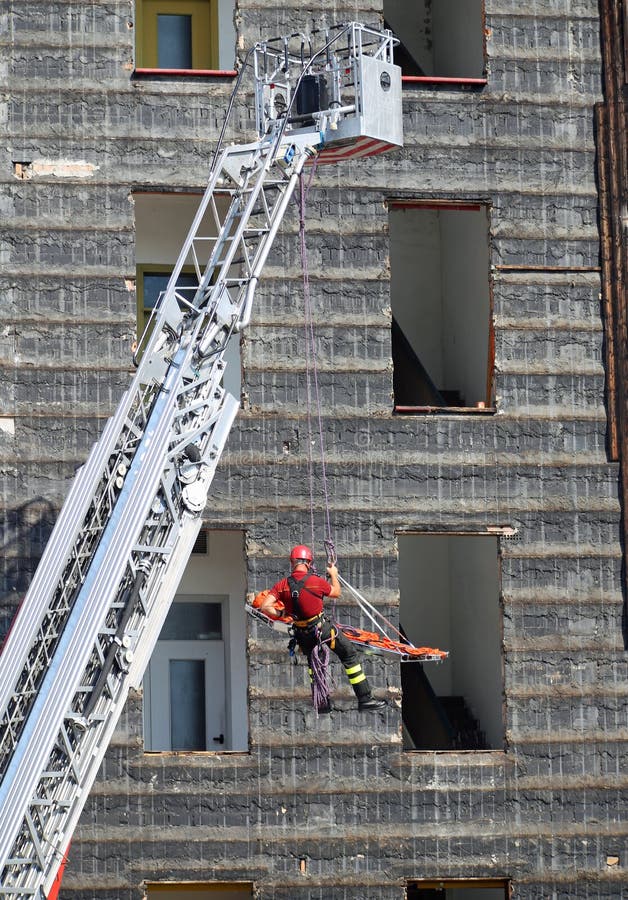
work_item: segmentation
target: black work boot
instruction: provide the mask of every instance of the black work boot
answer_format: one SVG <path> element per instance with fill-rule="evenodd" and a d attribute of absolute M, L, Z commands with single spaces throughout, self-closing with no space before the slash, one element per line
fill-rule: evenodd
<path fill-rule="evenodd" d="M 358 705 L 358 711 L 374 711 L 383 709 L 386 705 L 386 701 L 377 699 L 371 696 L 359 700 Z"/>

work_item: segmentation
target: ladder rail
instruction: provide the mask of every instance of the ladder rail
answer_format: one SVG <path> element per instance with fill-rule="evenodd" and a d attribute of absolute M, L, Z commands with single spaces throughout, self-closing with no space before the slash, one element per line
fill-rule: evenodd
<path fill-rule="evenodd" d="M 209 293 L 208 311 L 191 317 L 191 332 L 175 357 L 153 405 L 148 422 L 124 480 L 124 484 L 73 607 L 0 788 L 0 805 L 8 821 L 0 838 L 0 861 L 6 881 L 30 889 L 32 881 L 55 877 L 52 868 L 83 806 L 76 789 L 79 783 L 83 800 L 97 770 L 94 753 L 100 762 L 106 749 L 105 730 L 118 715 L 132 679 L 140 680 L 201 522 L 198 512 L 185 542 L 177 531 L 186 514 L 163 501 L 171 536 L 162 528 L 163 551 L 158 566 L 152 563 L 150 590 L 142 592 L 140 607 L 129 619 L 125 636 L 130 644 L 122 653 L 137 661 L 132 665 L 112 667 L 87 721 L 80 721 L 77 693 L 84 697 L 96 656 L 102 669 L 107 653 L 96 641 L 104 635 L 110 642 L 112 629 L 103 627 L 112 608 L 120 605 L 134 553 L 142 562 L 142 530 L 158 495 L 170 500 L 176 476 L 174 460 L 187 436 L 196 437 L 207 427 L 220 431 L 219 446 L 208 440 L 207 453 L 212 459 L 212 476 L 239 404 L 232 398 L 226 408 L 221 387 L 226 322 L 222 323 L 223 344 L 208 354 L 197 352 L 215 324 L 222 287 L 220 277 Z M 271 214 L 274 227 L 265 233 L 262 243 L 272 242 L 301 169 L 309 155 L 302 150 Z M 258 175 L 245 207 L 248 216 L 269 172 L 268 159 L 260 160 Z M 236 322 L 250 301 L 249 281 L 241 279 L 237 298 L 231 301 Z M 191 387 L 203 366 L 211 373 L 205 385 L 211 403 L 203 403 Z M 72 747 L 64 756 L 58 777 L 52 777 L 61 746 Z M 246 229 L 247 215 L 237 217 L 237 230 Z M 256 247 L 252 259 L 262 260 L 268 252 Z M 212 478 L 206 475 L 202 495 L 205 501 Z M 24 812 L 23 797 L 30 797 L 28 809 Z M 168 590 L 164 590 L 162 574 L 167 574 Z M 43 788 L 41 772 L 48 772 Z M 93 761 L 83 768 L 82 759 Z M 152 596 L 161 598 L 157 607 Z M 94 642 L 95 621 L 98 633 Z"/>
<path fill-rule="evenodd" d="M 101 542 L 76 600 L 21 735 L 18 750 L 13 756 L 0 787 L 0 804 L 7 823 L 0 836 L 0 859 L 6 859 L 19 827 L 24 795 L 32 796 L 59 729 L 59 721 L 68 708 L 71 698 L 68 694 L 87 665 L 91 651 L 88 635 L 93 632 L 93 621 L 102 622 L 113 600 L 111 596 L 113 574 L 121 563 L 125 567 L 130 548 L 137 540 L 142 525 L 147 517 L 146 497 L 149 492 L 154 497 L 161 474 L 160 453 L 165 433 L 168 438 L 171 422 L 168 407 L 172 407 L 173 396 L 163 393 L 155 410 L 157 417 L 154 427 L 146 432 L 138 454 L 106 530 L 112 535 L 110 542 Z M 135 502 L 124 504 L 125 498 L 134 495 Z M 121 582 L 119 574 L 115 579 L 114 588 Z"/>
<path fill-rule="evenodd" d="M 14 715 L 7 717 L 7 708 L 14 694 L 20 673 L 24 671 L 30 652 L 41 630 L 44 617 L 49 612 L 51 595 L 67 567 L 66 549 L 69 533 L 76 539 L 82 527 L 102 476 L 102 458 L 109 458 L 114 449 L 119 424 L 127 413 L 126 396 L 114 417 L 108 421 L 99 443 L 93 447 L 87 461 L 78 471 L 67 499 L 60 513 L 28 592 L 18 611 L 0 657 L 2 664 L 2 678 L 0 682 L 0 715 L 5 718 L 0 745 L 0 760 L 4 759 L 7 748 L 6 740 L 15 729 L 7 726 L 6 722 L 14 722 Z"/>
<path fill-rule="evenodd" d="M 130 687 L 139 685 L 143 672 L 168 610 L 202 521 L 188 517 L 184 521 L 175 552 L 168 555 L 168 561 L 143 597 L 144 612 L 136 611 L 134 620 L 129 623 L 128 633 L 133 635 L 134 647 L 132 662 L 124 676 L 116 678 L 110 686 L 112 696 L 101 695 L 91 716 L 98 727 L 87 726 L 80 730 L 80 742 L 56 766 L 59 772 L 58 782 L 48 796 L 47 824 L 54 840 L 40 840 L 40 848 L 44 848 L 47 859 L 47 879 L 50 883 L 54 878 L 54 862 L 62 853 L 80 815 L 87 791 L 93 782 Z M 237 410 L 237 402 L 231 397 L 231 407 L 221 438 L 223 445 Z M 33 738 L 37 741 L 51 737 L 50 723 L 43 719 Z M 68 733 L 72 724 L 67 715 L 59 734 Z M 22 869 L 31 867 L 33 860 L 26 857 L 21 864 Z M 55 772 L 55 762 L 46 764 L 47 773 Z M 19 870 L 21 862 L 17 856 L 12 864 Z M 54 712 L 54 701 L 51 697 L 50 714 Z M 81 784 L 80 796 L 75 789 L 76 784 Z M 37 762 L 41 763 L 46 754 L 42 752 Z M 88 600 L 84 612 L 91 613 Z M 57 737 L 57 747 L 62 741 Z"/>
<path fill-rule="evenodd" d="M 72 607 L 76 592 L 87 571 L 91 554 L 116 500 L 110 486 L 121 461 L 125 456 L 127 426 L 134 424 L 129 415 L 135 398 L 132 391 L 126 391 L 117 412 L 90 454 L 87 466 L 79 471 L 78 486 L 72 490 L 68 513 L 62 511 L 51 536 L 41 576 L 35 578 L 24 600 L 17 620 L 15 633 L 11 632 L 0 657 L 2 694 L 0 745 L 0 771 L 4 772 L 6 760 L 16 745 L 16 737 L 27 716 L 37 688 Z M 71 549 L 69 554 L 63 549 L 69 542 Z M 141 415 L 141 396 L 138 407 Z"/>
<path fill-rule="evenodd" d="M 59 721 L 70 707 L 76 685 L 82 685 L 92 650 L 90 636 L 94 629 L 94 621 L 103 622 L 115 598 L 116 586 L 124 580 L 128 558 L 147 517 L 147 508 L 156 492 L 157 485 L 162 476 L 158 462 L 164 457 L 163 446 L 170 439 L 171 411 L 177 396 L 163 393 L 163 409 L 155 408 L 153 428 L 146 431 L 144 451 L 136 461 L 135 471 L 130 472 L 124 489 L 133 502 L 121 503 L 118 514 L 113 516 L 107 529 L 109 539 L 102 542 L 96 553 L 93 565 L 72 611 L 71 615 L 21 738 L 25 751 L 15 755 L 0 788 L 0 804 L 10 824 L 0 836 L 0 858 L 6 858 L 8 843 L 14 840 L 19 817 L 19 808 L 25 794 L 34 795 L 36 785 L 50 755 L 59 729 Z"/>

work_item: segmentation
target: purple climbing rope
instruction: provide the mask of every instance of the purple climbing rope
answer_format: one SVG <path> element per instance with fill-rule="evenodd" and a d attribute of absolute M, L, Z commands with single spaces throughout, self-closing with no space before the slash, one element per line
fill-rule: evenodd
<path fill-rule="evenodd" d="M 310 655 L 312 698 L 313 705 L 316 710 L 323 709 L 330 704 L 329 663 L 329 648 L 326 643 L 319 640 Z"/>

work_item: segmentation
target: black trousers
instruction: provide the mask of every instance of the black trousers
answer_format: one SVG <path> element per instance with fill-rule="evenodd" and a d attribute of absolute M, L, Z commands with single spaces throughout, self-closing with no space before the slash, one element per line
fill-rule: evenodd
<path fill-rule="evenodd" d="M 294 626 L 294 635 L 298 646 L 307 657 L 310 674 L 312 674 L 311 659 L 312 650 L 320 643 L 325 643 L 336 655 L 342 663 L 347 677 L 358 700 L 362 701 L 371 698 L 371 688 L 360 663 L 358 653 L 352 643 L 345 637 L 337 626 L 324 617 L 318 623 L 302 628 Z"/>

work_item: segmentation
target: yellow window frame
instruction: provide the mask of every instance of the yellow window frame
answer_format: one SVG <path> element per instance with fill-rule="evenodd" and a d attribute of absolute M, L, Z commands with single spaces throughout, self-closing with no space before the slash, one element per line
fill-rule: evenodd
<path fill-rule="evenodd" d="M 147 68 L 158 69 L 158 51 L 157 40 L 159 15 L 191 15 L 192 59 L 192 70 L 209 70 L 218 68 L 218 0 L 136 0 L 136 64 L 138 68 Z"/>

